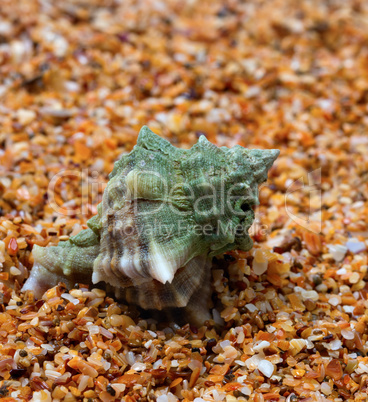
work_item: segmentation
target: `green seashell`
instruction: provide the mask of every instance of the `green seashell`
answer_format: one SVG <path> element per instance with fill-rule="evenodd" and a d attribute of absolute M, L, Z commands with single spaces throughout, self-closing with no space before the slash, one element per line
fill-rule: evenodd
<path fill-rule="evenodd" d="M 87 222 L 89 228 L 56 247 L 43 248 L 35 246 L 33 250 L 35 264 L 23 290 L 32 289 L 38 297 L 48 288 L 62 281 L 71 287 L 75 282 L 103 282 L 115 290 L 116 296 L 137 304 L 143 308 L 161 309 L 178 307 L 197 308 L 192 304 L 200 302 L 204 310 L 209 297 L 210 263 L 212 257 L 233 249 L 248 250 L 253 246 L 248 230 L 254 219 L 253 206 L 258 204 L 258 185 L 266 180 L 268 171 L 279 154 L 279 150 L 262 150 L 246 149 L 238 145 L 232 148 L 218 147 L 208 141 L 203 135 L 191 149 L 178 149 L 144 125 L 139 134 L 137 144 L 131 152 L 116 162 L 98 209 L 98 214 Z M 205 303 L 198 294 L 207 294 Z"/>

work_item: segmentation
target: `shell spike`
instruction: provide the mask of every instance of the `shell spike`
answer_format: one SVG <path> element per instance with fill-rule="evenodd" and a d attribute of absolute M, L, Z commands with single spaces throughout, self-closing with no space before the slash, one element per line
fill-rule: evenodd
<path fill-rule="evenodd" d="M 170 142 L 156 134 L 146 126 L 143 126 L 140 131 L 138 137 L 136 146 L 152 151 L 160 151 L 166 154 L 171 154 L 176 151 L 181 152 L 179 149 L 170 144 Z"/>
<path fill-rule="evenodd" d="M 280 152 L 279 150 L 273 149 L 257 150 L 259 149 L 253 149 L 250 151 L 250 155 L 257 159 L 257 164 L 261 165 L 266 172 L 272 167 L 272 165 L 278 156 Z"/>
<path fill-rule="evenodd" d="M 280 153 L 280 151 L 275 149 L 271 149 L 267 150 L 262 150 L 262 159 L 267 171 L 271 168 L 274 162 L 279 155 Z"/>
<path fill-rule="evenodd" d="M 194 146 L 197 146 L 205 150 L 215 152 L 219 150 L 219 148 L 214 144 L 209 141 L 208 140 L 205 135 L 201 135 L 199 138 L 198 143 Z"/>

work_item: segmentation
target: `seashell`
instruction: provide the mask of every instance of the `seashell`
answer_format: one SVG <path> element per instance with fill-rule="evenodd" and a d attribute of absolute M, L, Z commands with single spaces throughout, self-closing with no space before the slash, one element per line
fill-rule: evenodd
<path fill-rule="evenodd" d="M 248 250 L 253 246 L 248 230 L 254 219 L 253 206 L 258 203 L 258 185 L 267 179 L 267 172 L 279 154 L 279 150 L 264 150 L 246 149 L 238 145 L 232 148 L 218 147 L 208 141 L 203 135 L 191 149 L 179 149 L 155 134 L 147 127 L 143 127 L 139 133 L 137 144 L 129 154 L 124 155 L 115 164 L 101 202 L 98 206 L 98 214 L 87 222 L 89 228 L 57 246 L 44 248 L 34 245 L 34 267 L 22 290 L 33 290 L 36 296 L 41 296 L 44 291 L 62 281 L 69 287 L 78 282 L 104 283 L 115 291 L 115 295 L 146 309 L 186 308 L 187 315 L 208 317 L 208 302 L 210 295 L 210 270 L 212 257 L 234 249 Z"/>

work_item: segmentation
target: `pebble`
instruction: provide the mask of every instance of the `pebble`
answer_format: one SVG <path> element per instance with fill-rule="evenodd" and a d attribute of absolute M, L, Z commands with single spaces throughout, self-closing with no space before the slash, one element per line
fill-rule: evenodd
<path fill-rule="evenodd" d="M 307 346 L 307 341 L 304 339 L 292 339 L 290 342 L 291 347 L 292 345 L 293 350 L 293 354 L 294 356 L 300 352 L 303 348 Z"/>
<path fill-rule="evenodd" d="M 339 244 L 334 244 L 336 245 L 327 245 L 328 248 L 330 253 L 336 262 L 341 262 L 344 258 L 348 249 L 347 247 Z"/>
<path fill-rule="evenodd" d="M 253 269 L 254 273 L 257 275 L 261 275 L 265 272 L 266 272 L 268 265 L 268 261 L 264 255 L 263 251 L 259 249 L 258 249 L 254 252 Z"/>
<path fill-rule="evenodd" d="M 355 272 L 353 272 L 349 278 L 349 282 L 352 284 L 355 284 L 359 282 L 360 278 L 360 277 L 359 273 Z"/>
<path fill-rule="evenodd" d="M 310 291 L 305 291 L 301 293 L 301 294 L 303 301 L 309 299 L 313 301 L 317 301 L 319 300 L 319 296 L 317 292 L 313 290 L 308 290 Z"/>
<path fill-rule="evenodd" d="M 270 343 L 267 341 L 261 341 L 257 343 L 253 346 L 253 350 L 256 352 L 259 352 L 266 348 L 270 346 Z"/>
<path fill-rule="evenodd" d="M 341 197 L 340 199 L 340 203 L 346 205 L 351 205 L 352 203 L 352 199 L 349 197 Z"/>
<path fill-rule="evenodd" d="M 366 246 L 364 242 L 358 241 L 358 239 L 356 239 L 352 238 L 347 241 L 346 246 L 349 251 L 354 254 L 360 253 L 366 250 Z"/>
<path fill-rule="evenodd" d="M 11 275 L 16 276 L 20 275 L 21 273 L 21 271 L 17 268 L 13 266 L 9 269 L 11 270 L 9 271 Z"/>
<path fill-rule="evenodd" d="M 245 307 L 252 313 L 256 311 L 258 311 L 258 309 L 255 305 L 251 304 L 246 304 Z"/>
<path fill-rule="evenodd" d="M 321 392 L 325 395 L 330 395 L 332 393 L 332 389 L 330 385 L 327 382 L 323 382 L 321 385 Z"/>
<path fill-rule="evenodd" d="M 259 362 L 258 366 L 258 370 L 267 377 L 269 378 L 272 376 L 274 369 L 274 367 L 272 363 L 267 360 L 263 360 Z"/>
<path fill-rule="evenodd" d="M 341 304 L 341 297 L 337 295 L 332 295 L 334 296 L 330 297 L 328 301 L 331 305 L 336 306 L 340 304 Z"/>
<path fill-rule="evenodd" d="M 17 118 L 20 124 L 25 125 L 27 125 L 34 121 L 36 117 L 36 113 L 34 111 L 25 109 L 19 109 L 17 112 Z"/>
<path fill-rule="evenodd" d="M 316 304 L 313 300 L 309 299 L 306 299 L 304 302 L 305 305 L 307 310 L 310 311 L 311 311 L 315 310 L 316 306 Z"/>
<path fill-rule="evenodd" d="M 342 329 L 341 332 L 341 334 L 345 339 L 350 340 L 354 339 L 355 335 L 353 331 L 345 329 Z"/>

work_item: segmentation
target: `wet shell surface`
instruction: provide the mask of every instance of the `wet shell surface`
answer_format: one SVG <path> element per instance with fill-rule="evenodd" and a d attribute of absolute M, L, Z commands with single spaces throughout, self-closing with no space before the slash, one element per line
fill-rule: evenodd
<path fill-rule="evenodd" d="M 258 185 L 267 179 L 267 172 L 279 154 L 278 150 L 250 150 L 237 145 L 233 148 L 217 147 L 202 136 L 191 149 L 179 149 L 144 126 L 140 132 L 137 143 L 133 150 L 116 162 L 98 209 L 98 214 L 87 222 L 89 228 L 57 246 L 44 248 L 34 245 L 34 267 L 22 290 L 33 290 L 37 297 L 60 281 L 71 287 L 76 282 L 104 283 L 115 291 L 116 296 L 136 304 L 145 309 L 158 309 L 182 307 L 198 311 L 199 306 L 205 311 L 209 299 L 211 258 L 233 249 L 248 250 L 253 246 L 248 230 L 254 219 L 253 206 L 258 203 Z"/>

